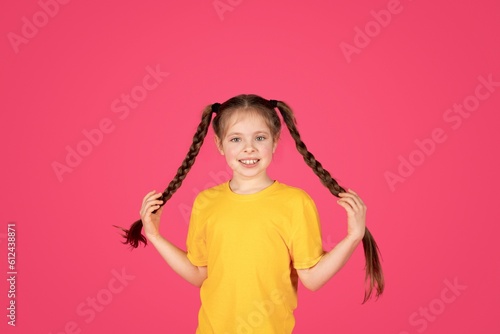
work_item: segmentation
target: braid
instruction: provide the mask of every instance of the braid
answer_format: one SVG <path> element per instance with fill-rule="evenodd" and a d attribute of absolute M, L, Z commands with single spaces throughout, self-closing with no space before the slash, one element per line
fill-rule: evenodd
<path fill-rule="evenodd" d="M 322 167 L 321 163 L 315 159 L 314 155 L 308 151 L 306 146 L 302 140 L 296 126 L 296 120 L 290 107 L 283 102 L 277 100 L 277 106 L 290 133 L 296 144 L 297 149 L 304 159 L 306 163 L 320 179 L 323 185 L 327 187 L 334 196 L 339 197 L 339 192 L 346 192 L 344 188 L 340 186 L 336 180 L 332 178 L 330 173 Z M 365 303 L 371 296 L 374 288 L 376 288 L 376 297 L 380 296 L 383 292 L 384 288 L 384 279 L 382 269 L 379 258 L 379 249 L 373 237 L 367 228 L 365 228 L 365 234 L 362 240 L 364 250 L 366 265 L 366 273 L 365 280 L 369 280 L 368 286 L 365 292 L 363 303 Z"/>
<path fill-rule="evenodd" d="M 187 174 L 190 170 L 195 161 L 198 154 L 208 131 L 211 120 L 212 110 L 210 106 L 205 109 L 203 113 L 202 120 L 199 125 L 196 132 L 193 137 L 193 141 L 191 146 L 184 160 L 181 165 L 178 169 L 177 173 L 166 189 L 164 191 L 161 199 L 165 202 L 162 205 L 171 198 L 181 185 Z"/>
<path fill-rule="evenodd" d="M 193 165 L 204 141 L 210 125 L 213 111 L 212 106 L 208 106 L 203 110 L 202 119 L 193 137 L 192 143 L 186 156 L 173 179 L 162 193 L 162 197 L 160 198 L 163 202 L 160 207 L 164 205 L 180 187 L 183 181 Z M 130 226 L 129 230 L 116 226 L 124 232 L 123 237 L 126 239 L 122 242 L 129 245 L 136 249 L 141 241 L 145 245 L 147 245 L 147 240 L 141 232 L 143 225 L 142 220 L 139 219 Z M 155 213 L 158 209 L 152 212 Z"/>
<path fill-rule="evenodd" d="M 281 102 L 282 105 L 278 107 L 282 115 L 284 121 L 288 128 L 290 133 L 296 144 L 297 149 L 304 159 L 307 165 L 312 168 L 315 174 L 319 177 L 321 181 L 330 191 L 333 195 L 337 196 L 341 192 L 345 192 L 344 188 L 339 185 L 336 180 L 332 178 L 329 172 L 323 168 L 321 163 L 315 159 L 314 155 L 310 152 L 308 150 L 305 144 L 301 139 L 300 135 L 296 126 L 295 123 L 296 122 L 292 112 L 287 110 L 282 107 L 283 103 Z"/>

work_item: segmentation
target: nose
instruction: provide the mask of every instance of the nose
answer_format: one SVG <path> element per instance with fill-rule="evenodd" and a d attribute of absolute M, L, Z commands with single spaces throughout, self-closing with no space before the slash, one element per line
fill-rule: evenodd
<path fill-rule="evenodd" d="M 244 152 L 248 153 L 249 152 L 254 152 L 255 150 L 254 144 L 253 141 L 246 141 L 245 143 Z"/>

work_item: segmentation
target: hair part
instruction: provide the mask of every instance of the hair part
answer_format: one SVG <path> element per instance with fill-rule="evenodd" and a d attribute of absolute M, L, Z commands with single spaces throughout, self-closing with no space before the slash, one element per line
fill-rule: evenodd
<path fill-rule="evenodd" d="M 250 94 L 242 94 L 234 97 L 221 104 L 212 124 L 215 135 L 222 140 L 226 134 L 228 128 L 228 124 L 233 115 L 239 113 L 243 113 L 257 115 L 262 117 L 269 128 L 273 139 L 278 140 L 281 132 L 281 121 L 274 109 L 272 107 L 269 101 L 259 96 Z"/>

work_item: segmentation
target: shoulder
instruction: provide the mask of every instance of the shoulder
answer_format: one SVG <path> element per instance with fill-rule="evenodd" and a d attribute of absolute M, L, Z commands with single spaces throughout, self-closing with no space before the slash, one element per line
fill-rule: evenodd
<path fill-rule="evenodd" d="M 300 188 L 286 184 L 282 183 L 279 183 L 279 190 L 278 192 L 280 196 L 285 198 L 288 200 L 296 201 L 300 201 L 313 202 L 312 197 L 304 190 Z"/>
<path fill-rule="evenodd" d="M 195 203 L 198 202 L 212 201 L 221 197 L 221 196 L 225 196 L 226 193 L 228 188 L 228 181 L 225 182 L 217 185 L 206 189 L 198 193 L 195 199 Z"/>
<path fill-rule="evenodd" d="M 311 196 L 303 189 L 293 186 L 282 184 L 281 191 L 276 192 L 278 195 L 274 203 L 278 203 L 287 213 L 292 220 L 290 221 L 300 224 L 308 219 L 312 222 L 318 221 L 318 213 L 316 205 Z"/>

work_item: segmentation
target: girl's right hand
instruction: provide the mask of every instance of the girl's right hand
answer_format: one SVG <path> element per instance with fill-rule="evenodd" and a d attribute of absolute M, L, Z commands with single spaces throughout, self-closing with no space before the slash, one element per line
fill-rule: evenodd
<path fill-rule="evenodd" d="M 162 197 L 162 193 L 156 193 L 155 191 L 151 191 L 144 197 L 141 208 L 140 213 L 141 218 L 143 225 L 144 230 L 146 237 L 150 240 L 159 236 L 159 230 L 160 218 L 163 208 L 164 207 L 159 205 L 163 203 L 163 201 L 158 199 Z M 158 209 L 155 213 L 151 213 L 154 211 Z"/>

